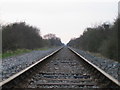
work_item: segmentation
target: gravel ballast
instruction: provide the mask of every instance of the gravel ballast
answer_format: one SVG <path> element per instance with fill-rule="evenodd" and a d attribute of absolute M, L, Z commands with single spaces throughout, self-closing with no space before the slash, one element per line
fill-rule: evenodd
<path fill-rule="evenodd" d="M 79 59 L 78 59 L 71 53 L 69 51 L 66 46 L 65 48 L 53 57 L 50 60 L 49 58 L 49 63 L 43 66 L 45 67 L 40 68 L 40 73 L 38 73 L 38 77 L 36 76 L 33 77 L 34 82 L 31 79 L 28 86 L 30 88 L 38 87 L 40 86 L 36 86 L 36 82 L 40 82 L 44 83 L 47 81 L 45 80 L 44 80 L 38 81 L 44 77 L 51 78 L 53 75 L 55 80 L 56 79 L 62 79 L 58 77 L 63 77 L 63 79 L 69 79 L 75 77 L 81 77 L 78 75 L 88 75 L 88 73 L 82 65 L 80 64 Z M 43 51 L 34 51 L 20 55 L 15 56 L 3 59 L 2 62 L 2 66 L 0 68 L 2 68 L 2 74 L 0 74 L 0 75 L 2 78 L 2 80 L 4 80 L 8 78 L 14 74 L 20 71 L 34 63 L 40 59 L 60 48 L 61 47 L 57 48 L 56 48 Z M 106 72 L 112 76 L 120 81 L 119 74 L 120 76 L 120 63 L 117 62 L 109 59 L 98 57 L 92 55 L 84 51 L 78 49 L 72 48 L 74 50 L 81 55 L 94 64 L 99 67 Z M 63 81 L 67 84 L 69 82 Z M 52 88 L 47 86 L 46 86 L 46 88 Z M 60 75 L 64 75 L 64 77 L 62 76 Z M 35 78 L 37 79 L 34 80 L 34 78 Z M 60 86 L 56 87 L 59 88 L 59 87 Z M 57 74 L 57 77 L 54 76 L 56 76 Z M 70 74 L 70 78 L 69 76 Z M 42 87 L 44 87 L 43 85 Z M 53 81 L 52 82 L 53 84 Z"/>
<path fill-rule="evenodd" d="M 2 80 L 9 78 L 9 77 L 18 72 L 29 66 L 39 60 L 48 55 L 56 50 L 60 48 L 59 46 L 58 48 L 56 48 L 45 50 L 37 51 L 39 50 L 35 51 L 34 51 L 20 55 L 14 56 L 8 58 L 2 59 L 2 66 L 0 68 L 2 68 L 2 76 L 0 73 L 0 75 L 2 78 Z"/>
<path fill-rule="evenodd" d="M 57 53 L 53 56 L 47 59 L 46 61 L 47 61 L 43 66 L 43 63 L 39 69 L 38 67 L 38 69 L 34 75 L 33 75 L 29 78 L 27 79 L 29 80 L 24 83 L 26 84 L 21 84 L 22 88 L 99 88 L 96 84 L 95 80 L 94 80 L 90 74 L 84 66 L 82 62 L 80 62 L 80 58 L 78 57 L 73 53 L 66 47 L 65 47 L 62 49 Z"/>
<path fill-rule="evenodd" d="M 119 81 L 120 81 L 120 63 L 116 61 L 104 58 L 94 56 L 86 52 L 79 49 L 71 48 L 81 55 L 94 64 L 109 74 L 115 78 Z"/>

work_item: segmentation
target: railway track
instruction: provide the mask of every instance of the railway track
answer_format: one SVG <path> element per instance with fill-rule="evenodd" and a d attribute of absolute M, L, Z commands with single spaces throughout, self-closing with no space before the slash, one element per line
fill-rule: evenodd
<path fill-rule="evenodd" d="M 12 76 L 5 80 L 1 82 L 0 81 L 0 86 L 4 88 L 108 88 L 115 89 L 120 87 L 120 82 L 105 72 L 101 69 L 96 66 L 80 55 L 76 52 L 70 48 L 66 47 L 64 47 L 59 49 L 47 56 L 25 69 Z"/>

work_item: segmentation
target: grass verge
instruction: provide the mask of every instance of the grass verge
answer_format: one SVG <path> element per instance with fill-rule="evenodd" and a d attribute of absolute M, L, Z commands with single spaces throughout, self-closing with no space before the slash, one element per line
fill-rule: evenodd
<path fill-rule="evenodd" d="M 4 58 L 12 56 L 14 56 L 25 53 L 32 51 L 33 50 L 23 49 L 18 49 L 14 51 L 8 51 L 4 53 L 2 53 L 1 57 Z"/>
<path fill-rule="evenodd" d="M 2 58 L 2 54 L 0 52 L 0 58 Z"/>
<path fill-rule="evenodd" d="M 40 51 L 44 50 L 48 50 L 50 48 L 44 47 L 46 48 L 32 49 L 34 50 L 24 49 L 18 49 L 14 51 L 8 51 L 4 53 L 0 54 L 0 58 L 6 58 L 12 56 L 14 56 L 26 53 L 36 50 L 37 51 L 42 50 Z"/>
<path fill-rule="evenodd" d="M 87 53 L 91 54 L 91 55 L 105 59 L 108 59 L 119 62 L 120 64 L 120 61 L 118 60 L 108 58 L 99 53 L 95 53 L 87 51 Z"/>

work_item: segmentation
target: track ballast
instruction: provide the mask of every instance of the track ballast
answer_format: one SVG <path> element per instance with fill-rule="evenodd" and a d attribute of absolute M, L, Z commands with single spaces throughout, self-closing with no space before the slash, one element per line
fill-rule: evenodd
<path fill-rule="evenodd" d="M 97 73 L 97 71 L 97 70 L 87 67 L 88 66 L 84 60 L 71 51 L 68 47 L 64 47 L 56 52 L 51 56 L 50 56 L 30 69 L 17 77 L 13 80 L 12 79 L 11 83 L 9 82 L 2 86 L 4 87 L 20 88 L 107 88 L 112 88 L 117 87 L 117 85 L 109 86 L 111 83 L 112 82 L 108 80 L 108 78 L 106 79 L 106 77 L 99 72 L 98 71 L 98 75 L 104 78 L 107 80 L 108 83 L 105 82 L 105 84 L 102 80 L 102 83 L 97 76 L 97 74 L 96 75 L 93 73 Z"/>

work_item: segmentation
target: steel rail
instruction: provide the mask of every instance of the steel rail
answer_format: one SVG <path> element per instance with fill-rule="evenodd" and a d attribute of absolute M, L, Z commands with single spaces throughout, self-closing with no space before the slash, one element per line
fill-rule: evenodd
<path fill-rule="evenodd" d="M 1 82 L 0 83 L 0 87 L 1 87 L 6 84 L 18 77 L 22 74 L 33 68 L 33 67 L 37 65 L 41 62 L 45 60 L 59 51 L 64 47 L 62 47 L 56 50 L 50 54 L 44 57 L 38 61 L 26 68 L 15 74 Z"/>
<path fill-rule="evenodd" d="M 97 70 L 110 80 L 118 86 L 120 87 L 120 82 L 112 76 L 100 68 L 94 64 L 92 63 L 84 57 L 71 48 L 69 47 L 68 46 L 69 49 L 81 58 L 86 62 Z"/>

